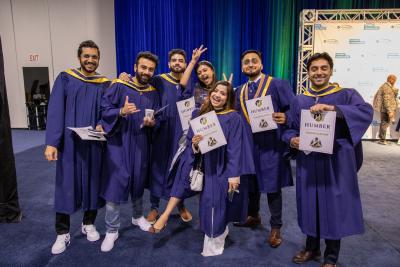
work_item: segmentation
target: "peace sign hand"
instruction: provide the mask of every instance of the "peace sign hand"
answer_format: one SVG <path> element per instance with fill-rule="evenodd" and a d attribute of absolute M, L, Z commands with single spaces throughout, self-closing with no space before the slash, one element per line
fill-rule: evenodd
<path fill-rule="evenodd" d="M 197 62 L 202 54 L 203 53 L 207 50 L 207 48 L 203 48 L 203 46 L 202 44 L 199 48 L 195 48 L 192 53 L 192 59 L 190 59 L 194 62 Z"/>
<path fill-rule="evenodd" d="M 223 73 L 223 77 L 224 81 L 228 81 L 232 86 L 233 74 L 232 72 L 230 75 L 228 80 L 225 73 Z"/>

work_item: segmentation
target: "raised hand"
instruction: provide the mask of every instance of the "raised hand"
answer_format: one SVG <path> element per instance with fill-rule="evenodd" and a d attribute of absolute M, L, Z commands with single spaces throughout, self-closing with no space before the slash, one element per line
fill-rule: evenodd
<path fill-rule="evenodd" d="M 233 77 L 233 73 L 230 74 L 229 78 L 228 80 L 225 73 L 223 73 L 223 77 L 224 81 L 228 81 L 232 86 Z"/>
<path fill-rule="evenodd" d="M 129 98 L 130 97 L 126 96 L 124 105 L 121 109 L 121 115 L 124 116 L 139 112 L 140 111 L 136 106 L 134 103 L 129 103 Z"/>
<path fill-rule="evenodd" d="M 192 53 L 192 59 L 190 59 L 194 62 L 197 62 L 202 54 L 207 50 L 207 48 L 203 48 L 203 46 L 202 44 L 199 48 L 195 48 Z"/>

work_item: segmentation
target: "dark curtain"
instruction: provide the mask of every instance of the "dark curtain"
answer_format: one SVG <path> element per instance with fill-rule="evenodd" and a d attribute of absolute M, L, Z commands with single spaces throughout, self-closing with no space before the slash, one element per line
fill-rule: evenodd
<path fill-rule="evenodd" d="M 17 188 L 17 184 L 15 162 L 12 144 L 10 122 L 4 72 L 4 65 L 1 40 L 0 36 L 0 223 L 9 222 L 18 222 L 21 218 L 20 213 L 21 215 L 18 199 Z"/>
<path fill-rule="evenodd" d="M 299 16 L 302 9 L 348 9 L 393 8 L 400 7 L 400 0 L 135 0 L 115 0 L 115 15 L 117 62 L 118 73 L 123 71 L 132 73 L 135 56 L 139 51 L 149 50 L 160 56 L 160 65 L 157 70 L 158 73 L 167 72 L 167 52 L 173 48 L 182 48 L 186 50 L 190 59 L 192 50 L 203 43 L 209 49 L 203 58 L 211 61 L 216 68 L 218 76 L 221 80 L 222 72 L 234 74 L 234 85 L 244 82 L 247 78 L 241 73 L 240 62 L 240 54 L 247 49 L 257 49 L 263 52 L 263 59 L 264 71 L 278 77 L 287 79 L 294 85 L 296 80 Z"/>

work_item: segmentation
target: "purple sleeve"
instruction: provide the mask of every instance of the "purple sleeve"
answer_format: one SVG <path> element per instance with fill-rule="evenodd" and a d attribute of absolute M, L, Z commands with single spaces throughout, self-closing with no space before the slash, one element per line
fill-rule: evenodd
<path fill-rule="evenodd" d="M 152 101 L 152 108 L 154 111 L 158 111 L 161 107 L 161 100 L 160 96 L 158 92 L 155 92 Z M 151 128 L 153 132 L 157 131 L 160 127 L 160 123 L 161 121 L 164 117 L 163 115 L 165 110 L 160 112 L 162 114 L 157 114 L 154 116 L 155 122 L 155 123 L 154 127 Z"/>
<path fill-rule="evenodd" d="M 290 109 L 289 109 L 286 114 L 287 116 L 287 120 L 291 122 L 288 125 L 288 127 L 283 128 L 282 141 L 283 141 L 288 144 L 290 144 L 290 140 L 294 137 L 299 136 L 300 121 L 300 117 L 301 111 L 299 107 L 298 99 L 300 98 L 296 97 L 291 101 Z"/>
<path fill-rule="evenodd" d="M 122 99 L 123 95 L 121 93 L 121 85 L 115 82 L 111 87 L 106 90 L 102 98 L 101 104 L 102 124 L 103 128 L 106 133 L 110 133 L 115 130 L 119 120 L 121 117 L 119 114 L 122 107 L 122 103 L 124 103 Z"/>
<path fill-rule="evenodd" d="M 66 75 L 62 73 L 58 75 L 55 81 L 51 94 L 48 107 L 47 125 L 46 130 L 46 145 L 50 145 L 59 149 L 62 145 L 65 127 L 65 109 L 66 95 L 65 88 L 68 81 Z"/>
<path fill-rule="evenodd" d="M 284 80 L 279 80 L 278 85 L 277 83 L 277 88 L 279 103 L 279 111 L 281 112 L 285 112 L 289 110 L 291 102 L 292 102 L 295 96 L 293 92 L 293 90 L 288 81 Z"/>
<path fill-rule="evenodd" d="M 298 150 L 290 147 L 290 142 L 292 138 L 300 136 L 299 135 L 300 121 L 300 117 L 301 111 L 299 105 L 299 97 L 294 97 L 291 102 L 290 109 L 286 112 L 287 120 L 286 127 L 282 127 L 283 132 L 281 138 L 281 140 L 287 144 L 283 153 L 283 157 L 286 159 L 292 159 L 296 157 Z"/>
<path fill-rule="evenodd" d="M 286 115 L 287 120 L 286 121 L 285 125 L 289 128 L 292 122 L 290 118 L 289 113 L 290 105 L 293 100 L 295 97 L 293 90 L 288 81 L 284 80 L 279 80 L 278 89 L 277 87 L 279 106 L 279 112 L 284 112 Z"/>
<path fill-rule="evenodd" d="M 235 88 L 235 98 L 236 96 L 235 105 L 235 109 L 239 112 L 241 113 L 242 112 L 241 109 L 240 96 L 241 86 L 239 86 Z"/>
<path fill-rule="evenodd" d="M 182 86 L 180 83 L 177 88 L 179 91 L 178 97 L 178 101 L 187 99 L 193 96 L 194 96 L 195 80 L 193 77 L 193 74 L 192 74 L 186 86 Z"/>
<path fill-rule="evenodd" d="M 111 82 L 107 82 L 102 85 L 103 86 L 101 94 L 102 96 L 103 97 L 106 91 L 110 86 Z M 102 112 L 100 109 L 100 118 L 98 122 L 97 121 L 96 126 L 98 125 L 102 125 L 103 127 L 104 122 L 103 122 L 101 114 Z M 100 103 L 101 105 L 101 101 L 100 99 Z"/>
<path fill-rule="evenodd" d="M 229 131 L 226 135 L 227 141 L 227 157 L 226 155 L 227 162 L 226 167 L 227 173 L 226 171 L 227 178 L 235 177 L 244 175 L 254 173 L 254 163 L 252 155 L 251 144 L 245 130 L 244 122 L 238 113 L 235 113 L 229 122 Z"/>
<path fill-rule="evenodd" d="M 373 109 L 371 105 L 365 102 L 361 96 L 356 90 L 352 89 L 347 89 L 349 93 L 347 103 L 340 105 L 335 105 L 338 112 L 342 114 L 345 121 L 347 125 L 349 130 L 350 136 L 353 146 L 355 146 L 360 142 L 362 137 L 372 121 L 373 115 Z"/>

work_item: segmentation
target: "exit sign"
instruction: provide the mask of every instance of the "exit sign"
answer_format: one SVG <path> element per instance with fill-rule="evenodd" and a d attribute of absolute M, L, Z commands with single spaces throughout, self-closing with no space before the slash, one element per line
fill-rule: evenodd
<path fill-rule="evenodd" d="M 39 61 L 39 55 L 37 54 L 29 54 L 28 59 L 28 61 L 32 62 L 36 62 Z"/>

